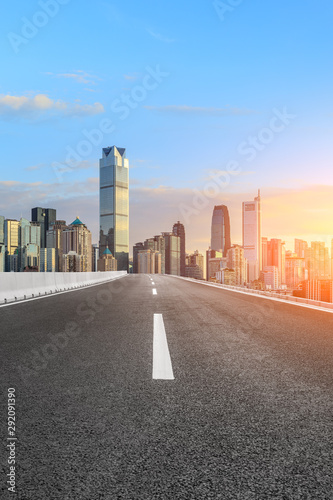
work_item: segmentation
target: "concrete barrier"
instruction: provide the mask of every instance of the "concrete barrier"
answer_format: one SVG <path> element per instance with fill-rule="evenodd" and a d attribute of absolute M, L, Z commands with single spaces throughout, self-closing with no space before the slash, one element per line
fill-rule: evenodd
<path fill-rule="evenodd" d="M 236 286 L 220 284 L 221 283 L 208 282 L 204 280 L 199 280 L 191 278 L 187 278 L 178 276 L 172 276 L 182 279 L 194 282 L 201 283 L 219 288 L 225 289 L 236 292 L 254 295 L 264 296 L 272 300 L 275 300 L 281 302 L 287 302 L 291 304 L 295 303 L 298 304 L 302 304 L 309 307 L 316 308 L 320 308 L 328 310 L 333 310 L 333 303 L 324 302 L 308 299 L 286 295 L 283 295 L 275 292 L 271 292 L 258 290 L 249 289 L 245 287 Z"/>
<path fill-rule="evenodd" d="M 69 273 L 0 273 L 0 303 L 5 303 L 35 297 L 43 296 L 47 294 L 56 293 L 60 291 L 65 291 L 110 281 L 114 279 L 119 278 L 127 274 L 126 271 L 115 271 L 113 272 L 93 272 Z"/>

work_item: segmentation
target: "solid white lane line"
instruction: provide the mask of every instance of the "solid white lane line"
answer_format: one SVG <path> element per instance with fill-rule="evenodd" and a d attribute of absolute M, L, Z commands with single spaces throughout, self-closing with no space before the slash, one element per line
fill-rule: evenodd
<path fill-rule="evenodd" d="M 157 290 L 154 288 L 152 291 L 153 295 L 157 295 Z"/>
<path fill-rule="evenodd" d="M 153 350 L 153 370 L 152 377 L 153 379 L 174 380 L 174 376 L 172 366 L 168 345 L 166 335 L 162 314 L 154 314 L 154 327 Z"/>

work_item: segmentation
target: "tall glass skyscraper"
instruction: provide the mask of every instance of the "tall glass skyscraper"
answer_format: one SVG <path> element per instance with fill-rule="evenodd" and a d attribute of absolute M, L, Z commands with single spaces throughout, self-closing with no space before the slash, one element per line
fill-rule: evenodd
<path fill-rule="evenodd" d="M 46 234 L 51 224 L 55 223 L 56 219 L 56 209 L 36 207 L 31 209 L 31 221 L 40 223 L 41 230 L 41 235 L 40 248 L 46 248 Z"/>
<path fill-rule="evenodd" d="M 222 252 L 224 258 L 227 254 L 227 250 L 231 248 L 230 225 L 230 221 L 228 209 L 225 205 L 214 206 L 214 209 L 212 218 L 211 235 L 211 250 Z"/>
<path fill-rule="evenodd" d="M 261 203 L 260 190 L 258 190 L 258 196 L 253 201 L 243 202 L 242 207 L 242 228 L 243 238 L 244 256 L 248 262 L 248 281 L 251 282 L 259 278 L 259 274 L 262 269 L 262 250 L 261 227 Z"/>
<path fill-rule="evenodd" d="M 126 157 L 126 152 L 125 148 L 114 147 L 103 148 L 100 163 L 100 256 L 108 248 L 117 260 L 117 270 L 124 270 L 128 272 L 129 268 L 129 163 Z"/>
<path fill-rule="evenodd" d="M 10 219 L 6 219 L 4 227 L 4 235 L 6 251 L 5 256 L 5 270 L 8 272 L 17 272 L 19 263 L 18 260 L 19 244 L 20 236 L 19 238 L 20 228 L 20 222 L 16 220 Z"/>
<path fill-rule="evenodd" d="M 19 238 L 19 245 L 18 254 L 19 258 L 18 267 L 21 272 L 27 267 L 34 267 L 39 269 L 40 244 L 41 240 L 41 228 L 39 223 L 35 222 L 30 222 L 26 219 L 22 218 L 20 219 Z"/>
<path fill-rule="evenodd" d="M 185 278 L 186 255 L 186 248 L 185 233 L 185 229 L 183 223 L 182 225 L 179 221 L 173 225 L 173 234 L 180 237 L 180 276 L 184 276 Z"/>
<path fill-rule="evenodd" d="M 4 272 L 5 270 L 5 237 L 4 233 L 5 229 L 5 220 L 4 216 L 0 216 L 0 272 Z"/>

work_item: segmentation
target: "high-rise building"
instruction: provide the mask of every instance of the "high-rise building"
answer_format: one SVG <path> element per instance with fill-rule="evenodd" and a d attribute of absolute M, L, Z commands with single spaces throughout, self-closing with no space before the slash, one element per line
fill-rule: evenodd
<path fill-rule="evenodd" d="M 278 270 L 278 281 L 279 285 L 285 284 L 285 246 L 284 248 L 285 243 L 280 239 L 272 239 L 267 242 L 267 266 L 275 266 Z M 263 266 L 264 270 L 266 266 Z"/>
<path fill-rule="evenodd" d="M 20 222 L 16 220 L 10 219 L 6 219 L 4 226 L 5 252 L 5 270 L 8 272 L 18 272 L 19 268 L 19 255 L 20 226 Z"/>
<path fill-rule="evenodd" d="M 165 274 L 176 275 L 180 276 L 180 237 L 170 232 L 165 232 L 161 234 L 165 240 Z"/>
<path fill-rule="evenodd" d="M 248 281 L 251 282 L 259 278 L 260 271 L 262 268 L 262 251 L 261 228 L 261 203 L 260 190 L 258 190 L 258 196 L 252 201 L 243 202 L 242 207 L 242 229 L 244 256 L 248 262 Z"/>
<path fill-rule="evenodd" d="M 206 251 L 206 281 L 216 280 L 216 272 L 218 272 L 222 269 L 227 268 L 227 258 L 223 257 L 223 253 L 215 250 L 210 249 Z"/>
<path fill-rule="evenodd" d="M 287 250 L 285 261 L 285 271 L 286 279 L 285 281 L 288 288 L 293 290 L 298 288 L 301 282 L 305 281 L 307 278 L 307 274 L 305 268 L 305 258 L 300 258 L 297 254 Z"/>
<path fill-rule="evenodd" d="M 186 277 L 188 277 L 196 279 L 203 280 L 204 268 L 204 256 L 197 251 L 199 250 L 197 250 L 192 254 L 190 254 L 186 256 L 186 264 L 185 273 Z"/>
<path fill-rule="evenodd" d="M 99 248 L 97 244 L 93 244 L 92 247 L 92 271 L 97 273 L 98 269 L 99 249 Z M 104 253 L 105 255 L 105 250 Z M 110 253 L 112 256 L 111 252 Z M 116 270 L 118 269 L 113 269 Z"/>
<path fill-rule="evenodd" d="M 63 254 L 64 236 L 64 230 L 69 228 L 64 220 L 56 220 L 55 222 L 51 223 L 48 231 L 46 237 L 46 245 L 48 249 L 55 249 L 56 269 L 57 273 L 62 271 L 62 264 L 63 260 L 62 258 Z"/>
<path fill-rule="evenodd" d="M 117 261 L 118 270 L 124 270 L 128 272 L 129 266 L 129 163 L 127 158 L 125 149 L 114 146 L 103 149 L 100 161 L 100 241 L 99 245 L 101 255 L 108 248 Z"/>
<path fill-rule="evenodd" d="M 222 253 L 224 258 L 226 257 L 228 249 L 231 248 L 230 225 L 230 221 L 228 209 L 225 205 L 220 205 L 214 207 L 212 218 L 211 231 L 211 249 Z"/>
<path fill-rule="evenodd" d="M 140 242 L 137 242 L 133 247 L 133 273 L 137 274 L 139 272 L 138 269 L 138 258 L 139 252 L 145 250 L 145 246 L 144 243 Z"/>
<path fill-rule="evenodd" d="M 0 272 L 4 272 L 5 270 L 5 233 L 4 235 L 5 229 L 5 220 L 4 216 L 0 216 Z"/>
<path fill-rule="evenodd" d="M 306 282 L 306 293 L 305 298 L 318 301 L 328 302 L 333 303 L 333 280 L 322 280 L 312 279 L 307 281 Z"/>
<path fill-rule="evenodd" d="M 227 252 L 227 268 L 235 271 L 235 283 L 238 287 L 240 285 L 243 286 L 247 281 L 247 263 L 244 257 L 244 249 L 239 245 L 233 245 Z"/>
<path fill-rule="evenodd" d="M 185 276 L 186 256 L 186 248 L 185 233 L 185 229 L 183 223 L 182 225 L 179 221 L 173 225 L 173 229 L 172 231 L 174 235 L 179 236 L 180 240 L 180 276 Z"/>
<path fill-rule="evenodd" d="M 40 248 L 46 248 L 46 235 L 50 225 L 56 221 L 56 209 L 36 207 L 31 210 L 31 222 L 39 222 L 41 229 L 40 235 L 41 234 Z"/>
<path fill-rule="evenodd" d="M 324 242 L 316 241 L 315 242 L 311 242 L 311 246 L 306 249 L 305 264 L 309 274 L 309 280 L 325 280 L 330 279 L 331 275 L 331 263 L 329 253 L 329 249 L 326 247 Z"/>
<path fill-rule="evenodd" d="M 172 232 L 165 232 L 159 235 L 146 239 L 144 243 L 140 242 L 133 247 L 133 273 L 152 273 L 180 275 L 181 251 L 180 247 L 181 243 L 181 238 Z"/>
<path fill-rule="evenodd" d="M 83 266 L 82 259 L 83 261 L 83 256 L 78 254 L 74 251 L 70 251 L 66 254 L 63 254 L 62 259 L 62 272 L 82 272 Z"/>
<path fill-rule="evenodd" d="M 90 272 L 92 265 L 92 255 L 91 232 L 88 230 L 86 225 L 77 217 L 63 232 L 63 263 L 68 268 L 72 270 L 75 268 L 76 272 Z M 81 258 L 79 259 L 73 256 L 73 252 Z M 70 254 L 70 257 L 66 260 L 64 256 Z M 67 272 L 69 271 L 63 268 L 63 272 Z"/>
<path fill-rule="evenodd" d="M 54 272 L 58 271 L 58 254 L 56 248 L 43 248 L 41 249 L 40 250 L 40 272 Z"/>
<path fill-rule="evenodd" d="M 306 256 L 306 251 L 308 247 L 308 243 L 306 241 L 299 239 L 295 239 L 294 241 L 295 245 L 294 250 L 296 255 L 300 258 L 305 258 Z"/>
<path fill-rule="evenodd" d="M 98 259 L 97 264 L 97 271 L 100 272 L 107 272 L 116 271 L 117 269 L 117 262 L 115 258 L 113 256 L 108 248 L 106 248 L 103 253 Z"/>
<path fill-rule="evenodd" d="M 275 266 L 265 266 L 262 272 L 261 273 L 261 281 L 263 281 L 266 289 L 277 290 L 279 287 L 279 271 L 277 267 Z"/>
<path fill-rule="evenodd" d="M 261 266 L 263 270 L 268 264 L 268 239 L 267 237 L 263 237 L 261 238 L 262 242 L 262 264 Z"/>
<path fill-rule="evenodd" d="M 149 249 L 159 253 L 161 257 L 161 273 L 164 274 L 166 273 L 165 268 L 165 255 L 166 241 L 163 235 L 157 235 L 153 237 L 145 240 L 144 243 L 144 249 L 148 250 Z"/>
<path fill-rule="evenodd" d="M 39 222 L 30 222 L 26 219 L 22 218 L 20 219 L 19 236 L 19 251 L 18 249 L 19 260 L 18 265 L 19 271 L 23 272 L 25 268 L 33 268 L 39 270 L 40 257 L 41 228 Z"/>
<path fill-rule="evenodd" d="M 149 249 L 145 250 L 141 250 L 138 254 L 138 273 L 153 274 L 161 274 L 161 255 L 159 252 Z"/>

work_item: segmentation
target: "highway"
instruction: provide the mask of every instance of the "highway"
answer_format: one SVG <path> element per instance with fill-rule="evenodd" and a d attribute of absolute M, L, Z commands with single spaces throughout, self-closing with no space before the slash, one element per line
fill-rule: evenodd
<path fill-rule="evenodd" d="M 333 385 L 333 314 L 216 288 L 170 276 L 129 275 L 110 283 L 11 305 L 0 307 L 1 343 L 1 435 L 4 443 L 1 464 L 0 497 L 5 499 L 44 500 L 93 500 L 97 499 L 152 500 L 218 500 L 331 500 L 333 496 L 332 466 L 333 462 L 332 405 Z M 16 495 L 7 491 L 6 411 L 8 387 L 16 389 Z"/>

